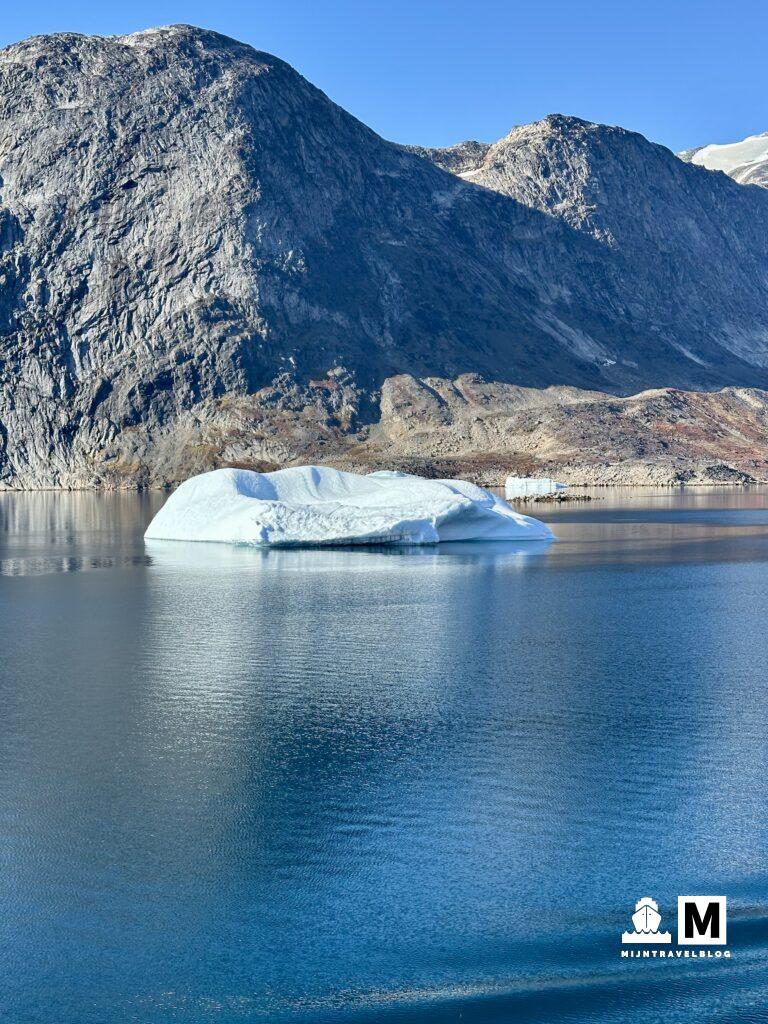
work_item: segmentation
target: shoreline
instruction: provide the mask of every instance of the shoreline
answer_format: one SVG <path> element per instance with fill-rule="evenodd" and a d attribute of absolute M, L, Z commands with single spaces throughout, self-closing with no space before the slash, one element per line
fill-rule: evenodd
<path fill-rule="evenodd" d="M 702 482 L 658 482 L 644 483 L 628 482 L 622 483 L 591 481 L 570 482 L 566 480 L 569 490 L 555 495 L 525 495 L 509 499 L 510 503 L 566 503 L 577 500 L 592 500 L 591 496 L 572 493 L 574 489 L 609 491 L 613 490 L 662 491 L 724 491 L 768 489 L 768 480 Z M 100 485 L 21 487 L 11 487 L 0 485 L 0 499 L 5 495 L 78 493 L 87 494 L 168 494 L 175 490 L 184 480 L 180 480 L 164 485 L 147 485 L 107 486 Z M 473 474 L 467 474 L 465 478 L 491 491 L 504 491 L 504 481 L 497 483 L 480 482 L 471 479 Z M 250 469 L 242 464 L 233 467 L 225 463 L 202 471 L 225 468 Z M 294 468 L 292 464 L 275 468 Z M 438 479 L 438 476 L 425 476 L 426 479 Z"/>

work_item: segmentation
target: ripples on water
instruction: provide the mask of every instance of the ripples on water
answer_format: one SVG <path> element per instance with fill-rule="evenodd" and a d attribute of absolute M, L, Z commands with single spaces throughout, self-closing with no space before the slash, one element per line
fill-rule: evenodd
<path fill-rule="evenodd" d="M 768 535 L 765 491 L 605 494 L 591 505 L 527 508 L 552 522 L 556 544 L 446 546 L 440 549 L 261 552 L 213 545 L 143 544 L 142 531 L 161 495 L 0 495 L 0 564 L 1 580 L 0 893 L 1 1005 L 12 1022 L 380 1021 L 766 1021 L 767 874 L 765 685 Z M 620 961 L 618 940 L 639 895 L 653 894 L 673 932 L 676 895 L 724 892 L 729 898 L 730 962 Z"/>

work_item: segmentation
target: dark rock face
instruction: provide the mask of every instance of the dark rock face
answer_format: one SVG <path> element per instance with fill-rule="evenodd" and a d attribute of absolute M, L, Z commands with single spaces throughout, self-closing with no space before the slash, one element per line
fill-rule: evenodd
<path fill-rule="evenodd" d="M 344 366 L 363 416 L 384 379 L 400 372 L 451 377 L 468 372 L 525 385 L 571 384 L 625 392 L 644 386 L 763 385 L 768 376 L 768 195 L 686 165 L 637 136 L 572 121 L 520 130 L 519 142 L 465 146 L 460 159 L 433 160 L 384 141 L 334 104 L 280 60 L 213 33 L 182 26 L 111 39 L 66 35 L 34 38 L 0 52 L 0 487 L 91 486 L 158 482 L 174 476 L 172 442 L 184 424 L 221 414 L 222 399 L 262 392 L 282 373 L 293 373 L 299 388 Z"/>

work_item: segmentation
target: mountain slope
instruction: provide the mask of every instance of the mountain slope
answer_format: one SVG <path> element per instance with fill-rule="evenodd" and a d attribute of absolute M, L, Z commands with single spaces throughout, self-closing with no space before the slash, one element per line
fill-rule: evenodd
<path fill-rule="evenodd" d="M 768 187 L 768 132 L 760 135 L 751 136 L 739 142 L 728 144 L 712 144 L 681 152 L 678 156 L 685 161 L 713 170 L 722 171 L 741 184 L 753 184 Z"/>
<path fill-rule="evenodd" d="M 388 380 L 383 388 L 380 422 L 365 443 L 353 447 L 335 460 L 338 465 L 361 469 L 393 465 L 414 472 L 450 476 L 468 475 L 489 485 L 501 485 L 508 473 L 552 476 L 576 484 L 622 484 L 651 485 L 734 483 L 768 480 L 768 391 L 728 388 L 716 393 L 693 393 L 661 388 L 625 398 L 564 387 L 533 389 L 488 383 L 469 374 L 452 381 L 402 376 Z"/>
<path fill-rule="evenodd" d="M 179 25 L 123 37 L 48 36 L 29 40 L 0 52 L 0 486 L 83 486 L 113 480 L 154 482 L 157 460 L 172 458 L 162 446 L 182 419 L 207 417 L 221 397 L 251 394 L 287 371 L 299 386 L 343 366 L 364 397 L 355 415 L 373 417 L 378 386 L 393 373 L 453 376 L 466 372 L 532 386 L 566 383 L 623 392 L 663 384 L 706 387 L 768 382 L 768 196 L 684 164 L 637 136 L 578 122 L 525 129 L 494 147 L 470 146 L 462 156 L 462 174 L 482 157 L 484 170 L 470 181 L 375 135 L 278 59 L 214 33 Z"/>
<path fill-rule="evenodd" d="M 562 386 L 534 389 L 489 381 L 469 373 L 452 380 L 399 374 L 384 381 L 373 423 L 362 422 L 358 412 L 365 397 L 348 375 L 338 372 L 300 387 L 287 376 L 252 395 L 216 399 L 194 413 L 183 413 L 152 446 L 150 482 L 172 485 L 194 474 L 227 465 L 266 470 L 289 464 L 328 464 L 358 472 L 393 468 L 430 477 L 461 477 L 489 486 L 501 486 L 509 473 L 553 476 L 579 485 L 667 485 L 764 482 L 768 480 L 768 390 L 729 388 L 716 392 L 689 392 L 661 388 L 626 397 Z M 108 486 L 120 486 L 121 473 L 136 474 L 131 460 L 146 454 L 140 432 L 129 432 L 134 448 L 106 468 Z"/>
<path fill-rule="evenodd" d="M 656 337 L 705 368 L 724 367 L 733 356 L 762 367 L 768 367 L 768 333 L 760 309 L 768 282 L 768 238 L 765 234 L 768 195 L 741 189 L 727 179 L 683 163 L 665 148 L 651 143 L 637 133 L 554 114 L 540 122 L 515 128 L 509 135 L 480 153 L 475 163 L 464 162 L 460 177 L 553 216 L 599 243 L 607 251 L 619 277 L 618 293 L 627 324 L 643 323 L 650 337 Z M 660 349 L 655 356 L 669 384 L 676 375 Z M 450 162 L 445 151 L 425 151 L 441 167 Z"/>

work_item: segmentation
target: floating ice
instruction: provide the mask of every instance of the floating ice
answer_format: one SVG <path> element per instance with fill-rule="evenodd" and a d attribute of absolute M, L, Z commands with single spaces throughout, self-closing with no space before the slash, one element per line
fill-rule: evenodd
<path fill-rule="evenodd" d="M 543 523 L 514 511 L 505 501 L 468 482 L 457 480 L 429 480 L 401 473 L 383 472 L 362 475 L 309 465 L 262 474 L 242 469 L 223 469 L 193 477 L 179 486 L 152 520 L 144 536 L 148 539 L 202 541 L 271 546 L 294 546 L 368 544 L 428 544 L 444 541 L 488 540 L 493 541 L 550 539 L 553 535 Z"/>
<path fill-rule="evenodd" d="M 532 495 L 546 495 L 555 493 L 566 489 L 567 485 L 550 478 L 538 478 L 516 477 L 511 476 L 506 478 L 505 487 L 505 494 L 507 499 Z"/>

